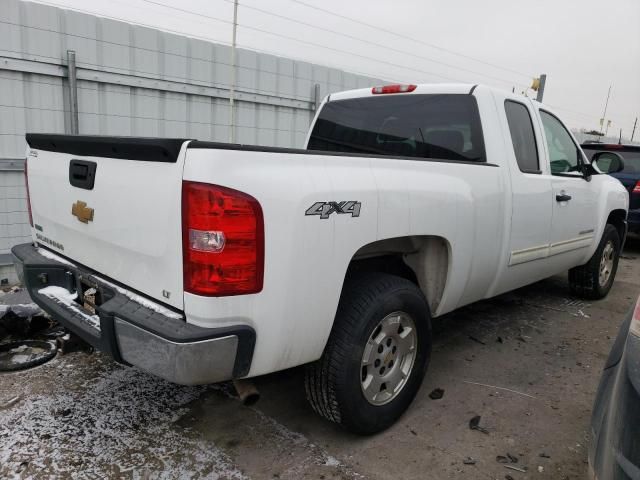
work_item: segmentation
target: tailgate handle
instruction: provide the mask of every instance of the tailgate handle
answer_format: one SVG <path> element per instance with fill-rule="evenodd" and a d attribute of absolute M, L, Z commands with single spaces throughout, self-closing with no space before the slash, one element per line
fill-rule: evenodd
<path fill-rule="evenodd" d="M 69 167 L 69 181 L 72 186 L 88 190 L 92 190 L 94 186 L 95 176 L 97 166 L 96 162 L 77 160 L 71 160 Z"/>

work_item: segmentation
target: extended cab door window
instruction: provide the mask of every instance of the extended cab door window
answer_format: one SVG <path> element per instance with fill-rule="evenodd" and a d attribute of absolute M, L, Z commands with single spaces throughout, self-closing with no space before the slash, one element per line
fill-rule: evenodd
<path fill-rule="evenodd" d="M 538 151 L 535 136 L 532 120 L 528 109 L 524 104 L 510 100 L 506 100 L 504 106 L 516 159 L 520 170 L 525 173 L 541 173 L 539 163 Z"/>
<path fill-rule="evenodd" d="M 569 133 L 561 122 L 554 116 L 542 110 L 541 109 L 540 114 L 545 134 L 548 151 L 551 173 L 555 175 L 569 174 L 582 176 L 582 164 L 583 160 L 581 151 L 574 141 Z"/>
<path fill-rule="evenodd" d="M 520 101 L 509 98 L 497 105 L 505 110 L 505 135 L 510 136 L 513 149 L 513 156 L 510 151 L 506 152 L 510 166 L 511 200 L 512 207 L 511 220 L 511 231 L 509 255 L 509 266 L 513 268 L 506 272 L 504 287 L 518 282 L 520 278 L 550 272 L 547 256 L 550 233 L 552 211 L 550 207 L 549 196 L 551 189 L 551 176 L 541 174 L 540 160 L 542 149 L 538 147 L 542 141 L 539 122 L 533 123 L 532 118 L 536 118 L 531 104 L 525 104 L 525 100 Z"/>

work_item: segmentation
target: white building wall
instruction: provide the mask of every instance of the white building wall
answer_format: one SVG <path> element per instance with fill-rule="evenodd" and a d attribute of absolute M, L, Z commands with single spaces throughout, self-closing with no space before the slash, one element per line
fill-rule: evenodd
<path fill-rule="evenodd" d="M 2 0 L 0 28 L 0 281 L 14 281 L 15 277 L 9 275 L 10 246 L 28 240 L 28 233 L 22 171 L 26 132 L 70 133 L 70 113 L 67 74 L 67 50 L 74 50 L 76 55 L 79 134 L 179 137 L 226 142 L 230 136 L 229 113 L 230 47 L 95 16 L 19 0 Z M 301 148 L 314 111 L 317 87 L 320 97 L 336 91 L 380 84 L 378 80 L 300 61 L 239 49 L 237 53 L 236 121 L 235 138 L 238 143 Z"/>

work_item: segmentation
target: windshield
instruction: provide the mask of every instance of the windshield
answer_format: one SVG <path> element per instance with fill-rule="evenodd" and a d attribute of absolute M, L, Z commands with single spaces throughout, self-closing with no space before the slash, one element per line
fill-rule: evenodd
<path fill-rule="evenodd" d="M 476 99 L 469 94 L 417 95 L 413 94 L 369 97 L 332 101 L 325 104 L 311 133 L 308 149 L 313 150 L 331 151 L 405 157 L 431 158 L 464 161 L 485 161 L 485 152 L 481 126 Z"/>

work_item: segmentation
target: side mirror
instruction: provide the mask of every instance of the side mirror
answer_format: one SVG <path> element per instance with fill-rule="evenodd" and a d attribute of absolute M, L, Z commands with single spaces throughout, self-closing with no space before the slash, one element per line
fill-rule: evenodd
<path fill-rule="evenodd" d="M 621 155 L 617 154 L 619 153 L 605 151 L 594 153 L 591 162 L 603 173 L 610 174 L 619 172 L 624 169 L 624 161 Z"/>

